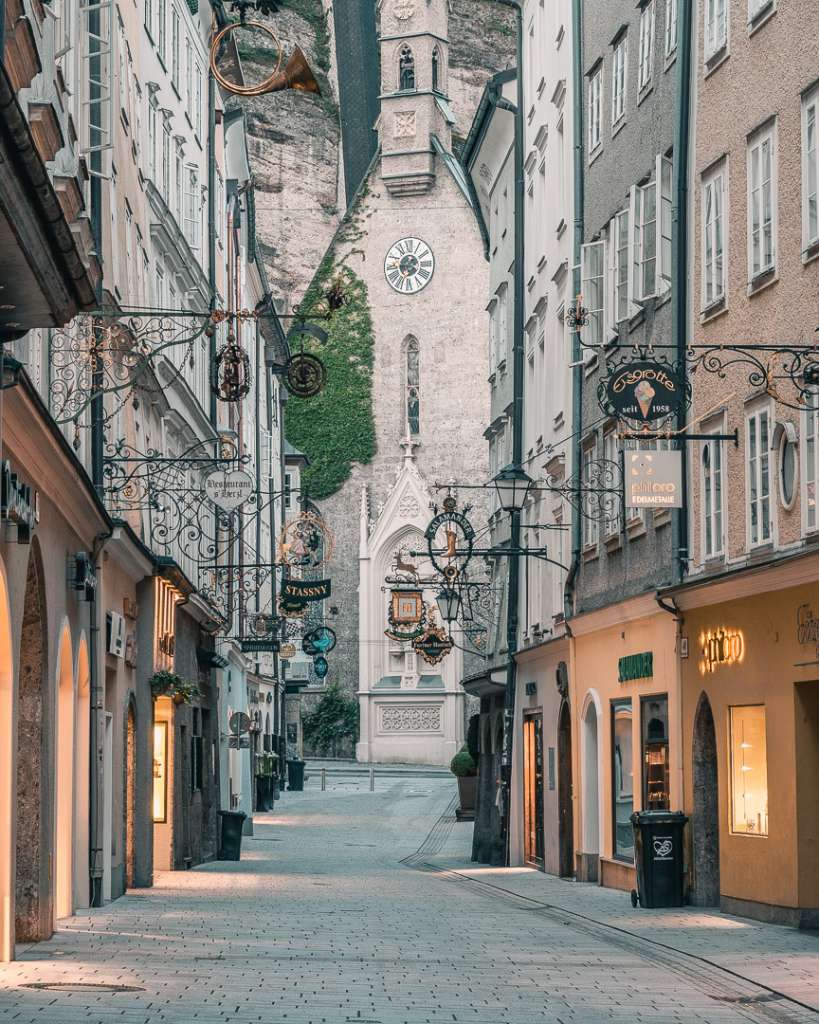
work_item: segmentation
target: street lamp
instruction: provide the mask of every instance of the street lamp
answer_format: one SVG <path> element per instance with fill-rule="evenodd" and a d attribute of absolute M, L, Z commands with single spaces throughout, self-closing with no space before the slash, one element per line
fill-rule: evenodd
<path fill-rule="evenodd" d="M 437 594 L 436 601 L 443 620 L 450 623 L 457 619 L 461 605 L 461 596 L 458 590 L 452 587 L 445 587 Z"/>
<path fill-rule="evenodd" d="M 515 513 L 522 512 L 533 481 L 520 466 L 508 465 L 497 474 L 493 482 L 499 501 L 500 508 L 506 512 Z"/>

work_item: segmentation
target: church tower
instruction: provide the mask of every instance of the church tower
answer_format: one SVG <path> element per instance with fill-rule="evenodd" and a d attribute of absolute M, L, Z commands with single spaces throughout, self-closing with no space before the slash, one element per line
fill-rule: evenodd
<path fill-rule="evenodd" d="M 421 195 L 432 189 L 436 172 L 436 153 L 451 150 L 451 127 L 454 122 L 447 95 L 449 41 L 448 36 L 448 0 L 380 0 L 381 110 L 377 127 L 381 151 L 381 175 L 387 190 L 394 195 Z"/>

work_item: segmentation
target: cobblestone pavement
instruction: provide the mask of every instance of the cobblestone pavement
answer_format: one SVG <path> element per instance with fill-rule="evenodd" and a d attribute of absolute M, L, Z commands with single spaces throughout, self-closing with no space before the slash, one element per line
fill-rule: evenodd
<path fill-rule="evenodd" d="M 50 942 L 19 949 L 20 961 L 0 967 L 0 1020 L 49 1024 L 155 1024 L 252 1024 L 597 1024 L 601 1022 L 760 1022 L 764 1024 L 819 1024 L 819 940 L 788 930 L 693 911 L 631 911 L 627 895 L 550 879 L 536 872 L 480 870 L 465 859 L 470 826 L 454 824 L 453 780 L 432 776 L 378 777 L 372 794 L 367 777 L 333 778 L 323 793 L 313 772 L 305 794 L 286 794 L 274 813 L 258 816 L 240 863 L 214 863 L 186 873 L 160 873 L 152 890 L 134 891 L 103 909 L 66 921 Z"/>

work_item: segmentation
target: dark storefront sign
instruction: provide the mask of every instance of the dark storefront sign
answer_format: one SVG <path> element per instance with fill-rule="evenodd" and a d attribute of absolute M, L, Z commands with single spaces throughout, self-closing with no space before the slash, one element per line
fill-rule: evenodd
<path fill-rule="evenodd" d="M 299 580 L 287 579 L 282 581 L 281 590 L 281 599 L 289 605 L 303 604 L 328 599 L 331 595 L 331 580 Z"/>
<path fill-rule="evenodd" d="M 243 653 L 279 653 L 281 644 L 280 641 L 271 639 L 243 639 L 241 642 L 241 649 Z"/>
<path fill-rule="evenodd" d="M 653 677 L 653 652 L 644 652 L 622 657 L 618 660 L 619 678 L 619 683 Z"/>
<path fill-rule="evenodd" d="M 682 378 L 671 365 L 656 361 L 642 360 L 627 363 L 616 368 L 605 382 L 605 410 L 621 418 L 646 423 L 656 423 L 676 414 L 686 399 L 686 390 Z"/>
<path fill-rule="evenodd" d="M 16 473 L 12 472 L 10 462 L 6 459 L 0 471 L 0 518 L 5 522 L 13 524 L 17 527 L 17 543 L 28 544 L 33 531 L 40 519 L 39 506 L 39 492 L 33 491 L 30 486 L 22 482 Z"/>

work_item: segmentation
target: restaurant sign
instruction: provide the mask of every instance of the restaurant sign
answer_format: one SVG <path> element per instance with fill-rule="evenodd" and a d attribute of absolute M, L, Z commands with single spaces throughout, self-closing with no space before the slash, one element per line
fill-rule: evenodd
<path fill-rule="evenodd" d="M 682 508 L 682 453 L 678 451 L 629 451 L 625 453 L 626 463 L 625 502 L 627 508 Z"/>

